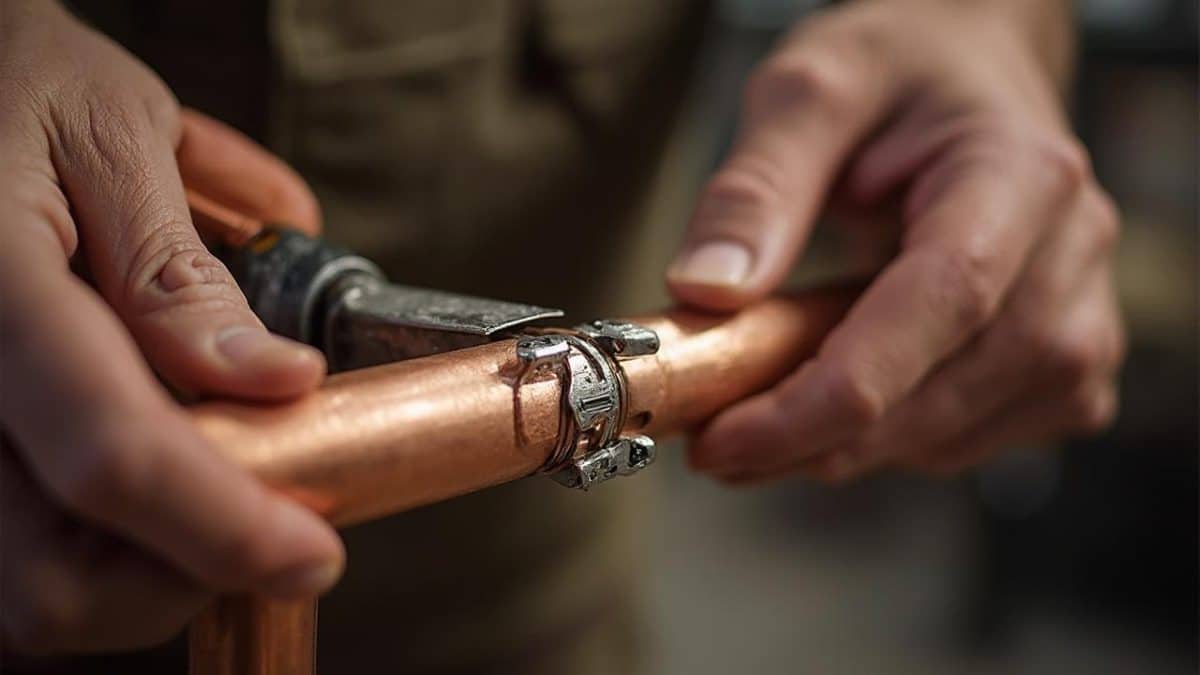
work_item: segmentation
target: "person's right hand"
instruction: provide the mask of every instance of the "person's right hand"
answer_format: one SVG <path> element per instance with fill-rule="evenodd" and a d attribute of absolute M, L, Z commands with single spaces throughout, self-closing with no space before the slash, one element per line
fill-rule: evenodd
<path fill-rule="evenodd" d="M 162 82 L 130 55 L 50 2 L 10 0 L 0 3 L 0 514 L 0 623 L 4 651 L 30 652 L 127 649 L 159 642 L 177 633 L 212 593 L 250 591 L 278 597 L 312 596 L 329 588 L 340 574 L 345 553 L 335 532 L 314 513 L 270 491 L 208 446 L 157 378 L 185 392 L 262 399 L 290 398 L 316 387 L 325 373 L 319 352 L 269 334 L 252 313 L 226 269 L 205 250 L 190 220 L 181 180 L 203 184 L 205 193 L 256 216 L 316 231 L 320 219 L 312 193 L 289 168 L 229 128 L 180 109 Z M 72 267 L 85 271 L 92 285 L 72 273 Z"/>

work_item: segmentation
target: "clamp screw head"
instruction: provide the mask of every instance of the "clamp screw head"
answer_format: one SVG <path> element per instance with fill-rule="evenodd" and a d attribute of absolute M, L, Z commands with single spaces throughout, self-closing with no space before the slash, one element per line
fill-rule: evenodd
<path fill-rule="evenodd" d="M 581 325 L 577 329 L 601 346 L 608 353 L 617 357 L 630 357 L 654 354 L 658 351 L 660 344 L 657 334 L 652 330 L 633 323 L 602 319 Z"/>
<path fill-rule="evenodd" d="M 536 367 L 563 360 L 570 354 L 570 344 L 565 337 L 557 335 L 523 336 L 517 343 L 516 348 L 518 357 L 530 367 Z"/>

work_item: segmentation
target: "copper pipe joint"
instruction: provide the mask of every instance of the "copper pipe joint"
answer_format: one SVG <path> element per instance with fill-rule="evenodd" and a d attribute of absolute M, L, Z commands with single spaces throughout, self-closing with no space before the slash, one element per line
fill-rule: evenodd
<path fill-rule="evenodd" d="M 512 339 L 507 339 L 476 347 L 335 375 L 316 393 L 290 404 L 269 406 L 227 402 L 204 403 L 191 408 L 198 426 L 221 452 L 271 485 L 308 505 L 336 524 L 351 524 L 456 496 L 533 474 L 546 463 L 558 440 L 562 391 L 558 378 L 535 378 L 518 383 L 522 368 Z M 661 341 L 659 353 L 621 362 L 629 389 L 625 431 L 662 436 L 697 425 L 729 405 L 771 385 L 811 355 L 856 294 L 857 287 L 811 291 L 791 298 L 771 298 L 732 316 L 715 316 L 682 309 L 634 321 L 658 331 Z"/>
<path fill-rule="evenodd" d="M 316 394 L 283 406 L 212 402 L 193 407 L 194 419 L 219 450 L 272 485 L 309 505 L 337 524 L 349 524 L 459 495 L 532 474 L 545 465 L 559 442 L 562 390 L 556 376 L 524 381 L 514 339 L 334 376 Z M 772 298 L 733 316 L 722 317 L 681 310 L 636 321 L 657 331 L 662 345 L 657 354 L 620 362 L 628 386 L 625 431 L 662 435 L 691 428 L 731 404 L 771 385 L 809 357 L 852 301 L 858 288 L 816 290 L 791 298 Z M 274 603 L 247 597 L 222 598 L 192 624 L 190 671 L 194 675 L 268 675 L 314 672 L 315 602 Z"/>

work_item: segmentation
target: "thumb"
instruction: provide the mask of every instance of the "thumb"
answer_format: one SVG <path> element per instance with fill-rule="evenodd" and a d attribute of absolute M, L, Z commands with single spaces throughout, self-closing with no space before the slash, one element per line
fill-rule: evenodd
<path fill-rule="evenodd" d="M 189 133 L 180 131 L 173 115 L 149 116 L 142 107 L 110 102 L 104 115 L 93 115 L 89 124 L 70 124 L 62 131 L 59 170 L 98 289 L 127 326 L 145 356 L 161 376 L 181 389 L 201 393 L 217 393 L 257 399 L 289 398 L 316 387 L 324 375 L 324 360 L 315 349 L 269 334 L 251 311 L 227 269 L 206 250 L 191 222 L 176 162 L 176 139 Z M 309 194 L 301 181 L 291 182 L 280 172 L 259 181 L 259 186 L 277 186 L 264 192 L 274 199 L 283 194 Z M 219 153 L 229 146 L 214 142 L 211 147 L 189 149 L 190 156 L 201 157 L 201 150 Z M 229 186 L 224 194 L 237 194 L 249 200 L 256 192 Z M 315 228 L 315 208 L 307 214 L 307 224 Z M 202 160 L 199 165 L 211 167 L 216 160 Z M 232 186 L 221 180 L 208 185 Z"/>
<path fill-rule="evenodd" d="M 820 207 L 847 154 L 882 117 L 893 89 L 859 59 L 845 57 L 815 38 L 803 36 L 767 61 L 750 79 L 745 89 L 741 128 L 730 155 L 703 190 L 680 252 L 666 273 L 671 294 L 684 303 L 715 310 L 733 310 L 762 297 L 782 283 L 809 234 Z"/>

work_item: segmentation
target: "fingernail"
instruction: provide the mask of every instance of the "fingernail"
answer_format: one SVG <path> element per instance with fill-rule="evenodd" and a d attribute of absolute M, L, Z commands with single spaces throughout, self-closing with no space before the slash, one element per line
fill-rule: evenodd
<path fill-rule="evenodd" d="M 217 345 L 219 352 L 236 366 L 243 367 L 258 365 L 284 363 L 289 364 L 304 360 L 314 359 L 313 351 L 306 347 L 271 334 L 263 330 L 246 326 L 236 326 L 227 329 L 217 336 Z"/>
<path fill-rule="evenodd" d="M 306 597 L 318 595 L 330 589 L 338 580 L 342 573 L 342 565 L 336 561 L 324 561 L 320 562 L 301 564 L 285 570 L 267 579 L 261 589 L 269 595 L 283 597 Z"/>
<path fill-rule="evenodd" d="M 702 245 L 690 251 L 672 265 L 668 276 L 676 282 L 713 286 L 736 286 L 744 282 L 749 275 L 753 258 L 751 251 L 742 243 L 730 240 L 716 240 Z"/>

